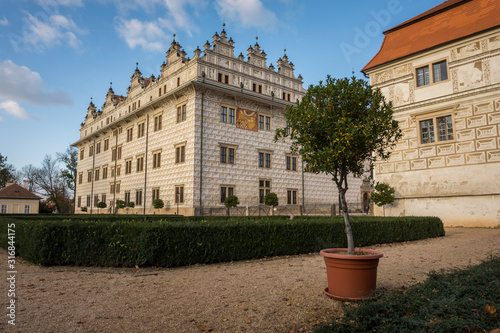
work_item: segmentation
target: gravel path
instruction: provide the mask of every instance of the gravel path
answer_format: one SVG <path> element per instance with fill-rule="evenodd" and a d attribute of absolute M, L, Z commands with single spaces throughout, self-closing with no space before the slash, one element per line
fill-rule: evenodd
<path fill-rule="evenodd" d="M 326 283 L 325 265 L 319 254 L 313 254 L 220 264 L 169 269 L 141 268 L 137 269 L 84 267 L 42 267 L 17 259 L 16 292 L 16 327 L 7 324 L 8 287 L 7 278 L 7 252 L 1 248 L 0 259 L 3 264 L 0 303 L 3 313 L 0 317 L 0 331 L 13 332 L 191 332 L 296 332 L 309 331 L 315 324 L 326 321 L 334 315 L 340 313 L 340 302 L 330 299 L 323 294 Z M 385 254 L 379 265 L 378 287 L 390 289 L 401 288 L 424 280 L 430 271 L 477 264 L 492 254 L 500 255 L 500 229 L 446 228 L 446 236 L 436 239 L 372 246 Z"/>

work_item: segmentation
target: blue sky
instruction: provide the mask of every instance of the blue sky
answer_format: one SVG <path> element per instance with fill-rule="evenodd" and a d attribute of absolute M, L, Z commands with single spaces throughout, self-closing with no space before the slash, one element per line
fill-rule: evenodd
<path fill-rule="evenodd" d="M 261 48 L 267 53 L 268 65 L 282 57 L 285 49 L 288 57 L 295 65 L 295 75 L 302 74 L 305 88 L 325 78 L 327 74 L 337 77 L 351 76 L 353 70 L 358 77 L 364 76 L 359 72 L 378 51 L 383 39 L 382 32 L 439 4 L 445 0 L 308 0 L 53 0 L 0 0 L 0 153 L 8 158 L 7 162 L 19 169 L 28 164 L 38 167 L 45 155 L 65 151 L 70 144 L 78 140 L 80 124 L 83 120 L 91 97 L 98 108 L 102 105 L 111 82 L 115 93 L 125 95 L 137 62 L 144 76 L 158 75 L 175 32 L 177 40 L 191 58 L 197 46 L 201 49 L 207 40 L 211 41 L 215 31 L 220 32 L 224 22 L 226 32 L 235 42 L 235 56 L 242 52 L 246 56 L 248 45 L 254 45 L 257 37 Z"/>

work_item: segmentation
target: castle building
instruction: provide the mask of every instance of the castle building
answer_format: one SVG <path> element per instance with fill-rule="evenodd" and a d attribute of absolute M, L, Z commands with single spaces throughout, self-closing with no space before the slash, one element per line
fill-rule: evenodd
<path fill-rule="evenodd" d="M 388 161 L 381 161 L 376 164 L 374 177 L 376 181 L 388 183 L 396 189 L 396 202 L 385 209 L 386 215 L 399 216 L 422 215 L 439 216 L 447 226 L 498 227 L 500 219 L 500 2 L 496 0 L 449 0 L 411 19 L 384 32 L 385 36 L 380 50 L 362 71 L 369 76 L 371 85 L 381 89 L 386 98 L 394 103 L 394 118 L 398 121 L 404 135 Z M 380 207 L 376 214 L 383 214 Z"/>
<path fill-rule="evenodd" d="M 240 206 L 258 206 L 263 204 L 263 197 L 270 192 L 276 193 L 281 206 L 297 207 L 301 205 L 333 204 L 338 202 L 338 192 L 333 182 L 328 175 L 304 173 L 300 156 L 290 155 L 290 142 L 285 140 L 274 141 L 276 128 L 286 128 L 284 112 L 305 94 L 301 76 L 295 77 L 294 66 L 285 54 L 277 62 L 277 68 L 267 64 L 266 54 L 257 43 L 248 48 L 247 58 L 242 54 L 234 55 L 234 41 L 223 31 L 215 34 L 211 44 L 207 41 L 202 52 L 198 47 L 190 60 L 175 38 L 168 51 L 159 76 L 144 77 L 138 68 L 134 71 L 126 96 L 117 95 L 109 88 L 102 110 L 98 110 L 91 101 L 80 130 L 80 139 L 72 145 L 79 149 L 76 192 L 76 213 L 82 213 L 81 207 L 87 207 L 87 212 L 99 212 L 96 206 L 101 200 L 107 204 L 105 212 L 109 212 L 117 200 L 135 203 L 131 213 L 154 213 L 153 200 L 160 198 L 166 205 L 159 213 L 191 215 L 207 214 L 206 208 L 223 207 L 224 198 L 233 194 L 239 198 Z M 355 203 L 361 200 L 361 177 L 351 177 L 348 200 Z"/>

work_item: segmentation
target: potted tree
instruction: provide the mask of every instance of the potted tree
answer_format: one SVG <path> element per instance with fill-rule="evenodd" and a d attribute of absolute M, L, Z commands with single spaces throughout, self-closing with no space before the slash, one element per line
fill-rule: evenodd
<path fill-rule="evenodd" d="M 372 168 L 375 157 L 387 159 L 401 134 L 397 121 L 392 119 L 392 104 L 386 102 L 379 89 L 372 89 L 367 82 L 356 77 L 337 79 L 327 76 L 326 82 L 320 81 L 318 85 L 310 86 L 305 96 L 293 106 L 288 107 L 285 117 L 289 127 L 277 129 L 275 139 L 289 137 L 291 141 L 291 152 L 300 155 L 305 163 L 305 171 L 317 173 L 325 173 L 331 176 L 338 190 L 347 240 L 347 248 L 324 249 L 319 253 L 326 259 L 328 286 L 324 291 L 328 296 L 339 299 L 359 299 L 368 295 L 376 286 L 376 273 L 378 261 L 383 254 L 377 251 L 355 249 L 353 234 L 347 208 L 346 193 L 348 189 L 348 174 L 363 174 L 367 168 Z"/>
<path fill-rule="evenodd" d="M 378 181 L 374 187 L 374 191 L 370 195 L 370 200 L 378 206 L 383 206 L 383 213 L 385 218 L 385 205 L 394 203 L 395 197 L 395 189 L 389 185 L 385 183 L 380 183 Z"/>
<path fill-rule="evenodd" d="M 271 214 L 269 215 L 274 215 L 274 208 L 280 203 L 276 194 L 272 192 L 269 193 L 264 196 L 264 203 L 269 206 L 271 206 L 271 210 L 270 208 Z"/>
<path fill-rule="evenodd" d="M 229 216 L 230 214 L 230 209 L 231 207 L 235 207 L 239 204 L 239 200 L 237 196 L 233 195 L 230 195 L 226 197 L 224 201 L 224 204 L 226 208 L 226 215 Z"/>

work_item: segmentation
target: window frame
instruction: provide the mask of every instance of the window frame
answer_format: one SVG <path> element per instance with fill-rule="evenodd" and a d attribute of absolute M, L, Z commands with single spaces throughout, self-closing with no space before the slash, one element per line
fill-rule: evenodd
<path fill-rule="evenodd" d="M 448 108 L 444 110 L 439 110 L 428 112 L 423 113 L 411 116 L 416 125 L 417 131 L 417 137 L 418 147 L 425 146 L 429 146 L 456 142 L 457 138 L 456 133 L 456 126 L 455 119 L 456 111 L 455 111 Z M 439 140 L 439 126 L 438 119 L 448 116 L 452 117 L 451 118 L 452 130 L 453 139 L 443 140 Z M 433 127 L 434 134 L 434 142 L 423 143 L 422 136 L 423 135 L 421 126 L 421 122 L 431 120 L 433 120 L 434 129 Z"/>
<path fill-rule="evenodd" d="M 219 143 L 219 163 L 221 164 L 232 165 L 236 164 L 236 151 L 238 147 L 238 146 L 233 144 Z M 225 158 L 223 162 L 223 152 L 224 150 L 224 154 Z M 231 154 L 231 150 L 232 152 L 232 157 Z"/>
<path fill-rule="evenodd" d="M 177 204 L 183 204 L 185 201 L 184 185 L 175 185 L 174 199 L 174 203 Z M 179 192 L 179 196 L 178 194 Z"/>
<path fill-rule="evenodd" d="M 267 179 L 261 178 L 263 179 L 259 179 L 259 197 L 258 195 L 259 200 L 259 204 L 264 204 L 264 199 L 265 195 L 266 195 L 272 191 L 272 181 L 271 179 Z"/>
<path fill-rule="evenodd" d="M 297 171 L 298 167 L 297 169 L 298 156 L 296 155 L 292 155 L 289 154 L 285 155 L 285 169 L 288 171 Z"/>
<path fill-rule="evenodd" d="M 162 114 L 159 114 L 154 116 L 154 132 L 160 131 L 162 128 Z"/>
<path fill-rule="evenodd" d="M 287 189 L 287 205 L 298 205 L 299 200 L 298 195 L 298 189 Z"/>
<path fill-rule="evenodd" d="M 183 143 L 179 143 L 174 146 L 175 151 L 175 164 L 181 164 L 186 162 L 186 150 L 187 142 L 181 142 Z"/>
<path fill-rule="evenodd" d="M 180 123 L 186 121 L 187 117 L 187 103 L 185 103 L 177 105 L 177 114 L 176 123 Z"/>
<path fill-rule="evenodd" d="M 228 196 L 232 195 L 235 195 L 235 185 L 221 185 L 220 188 L 220 193 L 219 191 L 220 196 L 219 197 L 221 205 L 222 203 L 223 205 L 225 200 Z M 223 188 L 224 190 L 224 200 L 223 197 Z"/>
<path fill-rule="evenodd" d="M 414 79 L 414 88 L 418 89 L 431 86 L 445 82 L 450 81 L 450 75 L 449 60 L 446 56 L 446 58 L 442 58 L 426 63 L 420 64 L 422 65 L 415 66 Z M 442 79 L 436 82 L 436 78 L 434 70 L 434 66 L 438 64 L 443 64 L 441 63 L 446 63 L 446 79 Z M 419 79 L 418 81 L 419 74 L 419 70 L 425 69 L 426 67 L 428 71 L 429 82 L 419 86 Z M 443 72 L 441 69 L 440 76 Z M 442 66 L 439 67 L 442 69 Z"/>
<path fill-rule="evenodd" d="M 161 167 L 161 150 L 156 150 L 152 152 L 153 159 L 152 168 L 153 169 L 157 169 Z"/>

